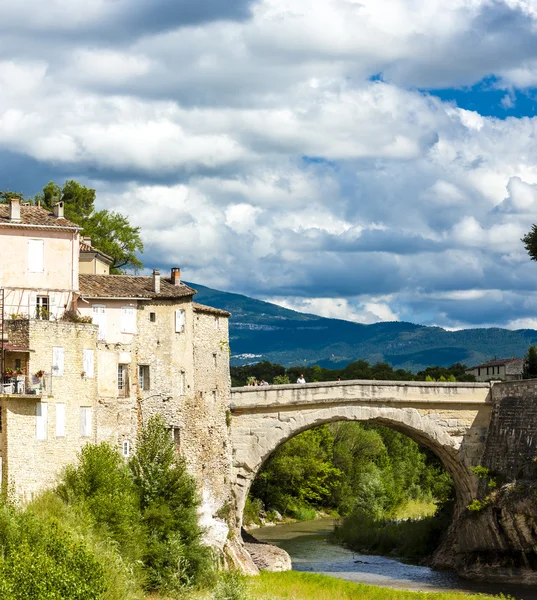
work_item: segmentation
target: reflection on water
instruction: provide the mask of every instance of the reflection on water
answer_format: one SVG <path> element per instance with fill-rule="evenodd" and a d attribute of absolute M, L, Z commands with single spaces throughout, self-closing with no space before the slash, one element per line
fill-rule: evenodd
<path fill-rule="evenodd" d="M 499 584 L 471 582 L 459 578 L 452 572 L 436 571 L 426 567 L 405 564 L 382 556 L 357 554 L 338 546 L 328 544 L 327 539 L 333 527 L 334 519 L 321 519 L 319 520 L 260 528 L 252 532 L 259 540 L 276 545 L 286 550 L 291 556 L 294 570 L 320 573 L 352 581 L 393 588 L 428 591 L 451 590 L 494 594 L 505 593 L 521 600 L 537 600 L 537 591 L 530 587 Z"/>

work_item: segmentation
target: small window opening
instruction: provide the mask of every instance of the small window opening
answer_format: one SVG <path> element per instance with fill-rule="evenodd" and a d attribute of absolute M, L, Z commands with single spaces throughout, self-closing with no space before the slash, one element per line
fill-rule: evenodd
<path fill-rule="evenodd" d="M 124 457 L 128 458 L 130 455 L 130 441 L 128 440 L 124 440 L 122 446 L 122 453 Z"/>
<path fill-rule="evenodd" d="M 126 397 L 128 394 L 128 364 L 118 364 L 118 375 L 117 373 L 118 381 L 118 391 L 120 397 Z"/>
<path fill-rule="evenodd" d="M 147 365 L 139 365 L 138 370 L 138 382 L 140 390 L 150 390 L 150 367 Z"/>
<path fill-rule="evenodd" d="M 150 318 L 150 322 L 156 322 L 156 313 L 154 312 L 150 312 L 149 316 Z"/>
<path fill-rule="evenodd" d="M 50 316 L 50 305 L 48 296 L 37 296 L 36 301 L 36 313 L 35 318 L 42 320 L 49 320 Z"/>

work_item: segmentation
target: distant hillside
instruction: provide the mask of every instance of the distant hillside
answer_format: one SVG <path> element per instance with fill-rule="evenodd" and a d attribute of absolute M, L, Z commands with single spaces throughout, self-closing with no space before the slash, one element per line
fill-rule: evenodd
<path fill-rule="evenodd" d="M 354 360 L 363 359 L 373 362 L 385 361 L 396 367 L 416 371 L 432 365 L 449 366 L 457 361 L 472 365 L 494 357 L 524 356 L 529 345 L 537 344 L 537 331 L 529 329 L 513 331 L 499 328 L 469 329 L 452 332 L 438 327 L 430 327 L 401 322 L 385 322 L 367 325 L 301 313 L 242 295 L 219 291 L 194 283 L 190 283 L 198 291 L 196 301 L 231 311 L 230 329 L 231 363 L 237 365 L 266 360 L 279 363 L 285 366 L 318 364 L 330 368 L 341 367 Z"/>

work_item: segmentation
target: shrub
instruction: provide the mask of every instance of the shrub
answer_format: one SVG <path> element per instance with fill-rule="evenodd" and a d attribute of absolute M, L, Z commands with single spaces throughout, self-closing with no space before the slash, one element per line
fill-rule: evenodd
<path fill-rule="evenodd" d="M 248 582 L 246 578 L 235 571 L 225 571 L 220 574 L 213 594 L 214 600 L 248 600 L 249 596 L 248 589 Z"/>
<path fill-rule="evenodd" d="M 180 593 L 183 587 L 198 584 L 206 584 L 214 580 L 214 563 L 211 551 L 201 543 L 202 532 L 199 526 L 197 511 L 199 503 L 193 478 L 187 473 L 184 461 L 177 455 L 173 441 L 161 416 L 154 416 L 138 434 L 136 455 L 131 459 L 130 465 L 139 495 L 142 517 L 148 540 L 143 560 L 147 573 L 147 587 L 171 593 Z"/>
<path fill-rule="evenodd" d="M 68 503 L 77 504 L 89 512 L 95 524 L 106 530 L 118 544 L 121 555 L 131 563 L 135 563 L 141 559 L 144 549 L 144 534 L 142 527 L 138 495 L 128 467 L 117 450 L 106 442 L 96 445 L 89 444 L 83 447 L 78 456 L 78 464 L 69 466 L 64 470 L 58 490 L 59 496 Z"/>
<path fill-rule="evenodd" d="M 2 550 L 2 557 L 0 561 L 0 597 L 4 600 L 55 600 L 59 598 L 66 600 L 98 600 L 104 597 L 107 587 L 104 568 L 94 553 L 81 541 L 65 532 L 55 518 L 40 519 L 29 510 L 22 511 L 4 505 L 0 509 L 0 546 Z"/>

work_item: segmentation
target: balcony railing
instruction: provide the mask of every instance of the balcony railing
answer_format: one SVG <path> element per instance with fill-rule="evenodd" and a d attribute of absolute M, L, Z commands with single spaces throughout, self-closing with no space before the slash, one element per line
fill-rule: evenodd
<path fill-rule="evenodd" d="M 0 387 L 0 394 L 7 395 L 36 395 L 41 396 L 45 394 L 47 390 L 46 379 L 44 377 L 36 383 L 35 378 L 22 375 L 23 376 L 4 377 Z"/>

